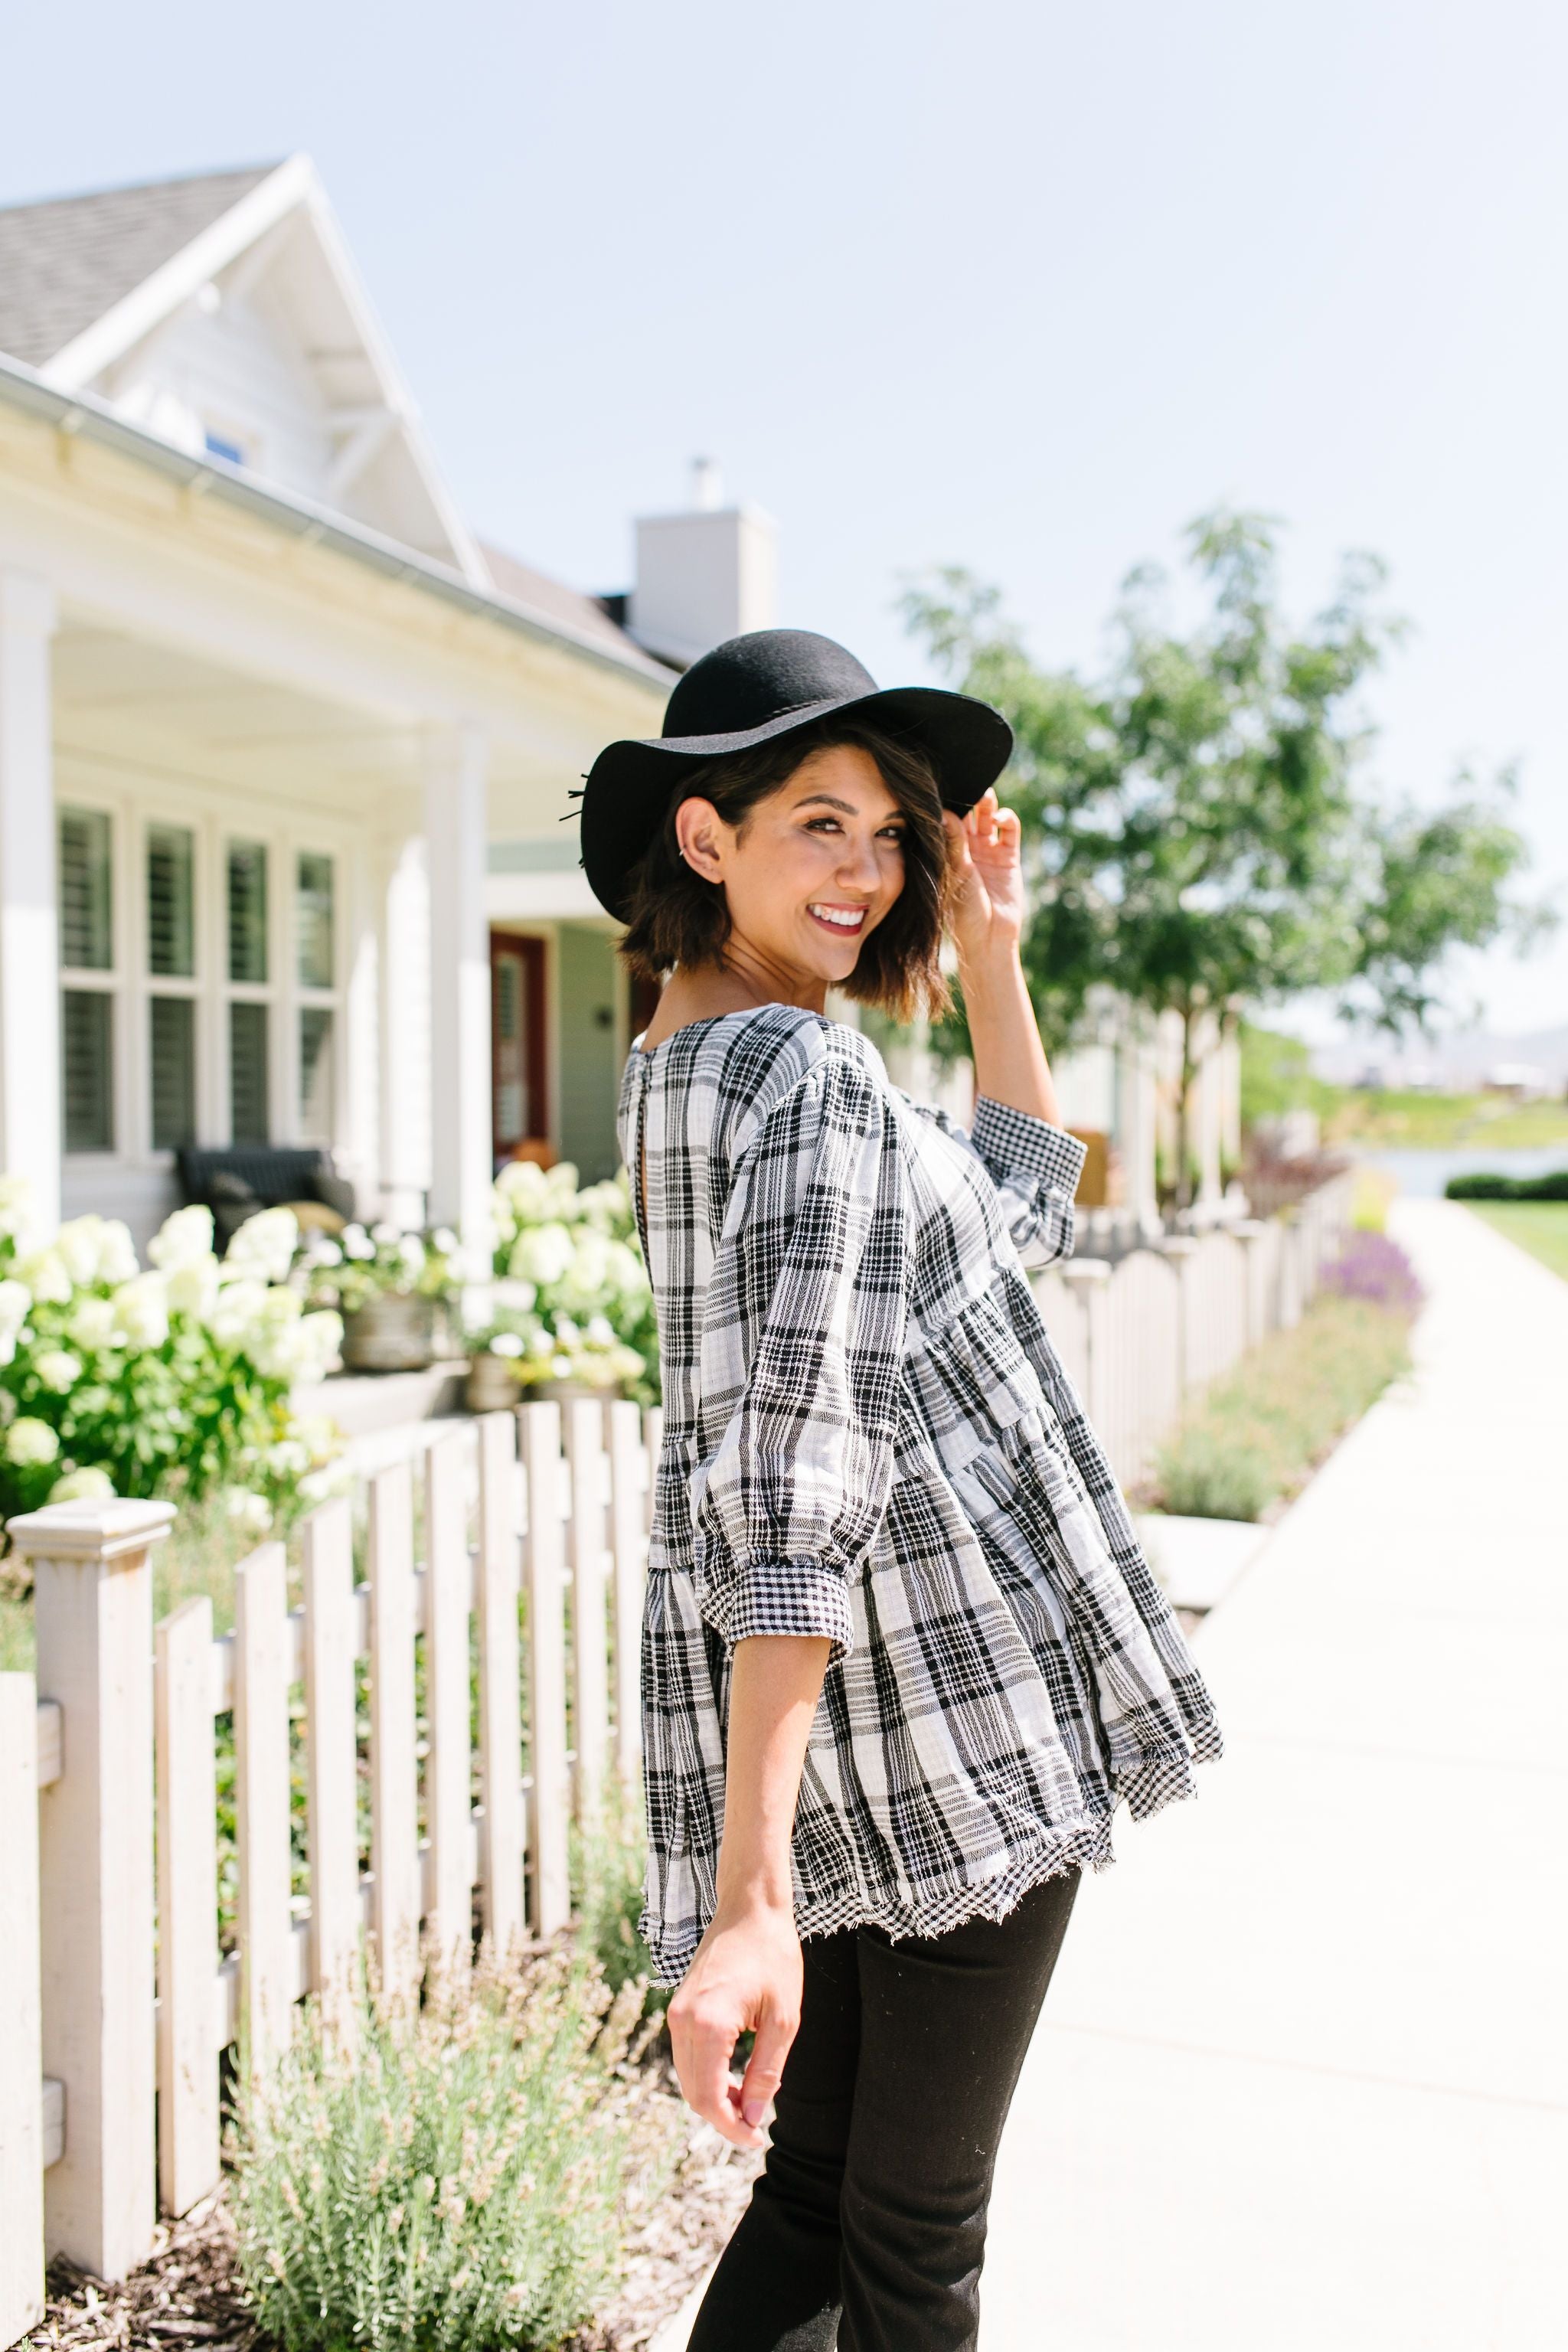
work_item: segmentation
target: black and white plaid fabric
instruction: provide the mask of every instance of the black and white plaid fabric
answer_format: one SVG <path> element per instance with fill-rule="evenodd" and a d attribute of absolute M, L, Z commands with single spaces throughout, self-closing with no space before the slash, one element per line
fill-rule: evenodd
<path fill-rule="evenodd" d="M 1059 1129 L 983 1097 L 970 1135 L 902 1095 L 860 1034 L 795 1008 L 771 1005 L 697 1023 L 627 1059 L 617 1118 L 627 1167 L 647 1169 L 644 1242 L 658 1308 L 665 1410 L 641 1651 L 649 1858 L 643 1927 L 661 1981 L 679 1981 L 714 1907 L 731 1650 L 743 1635 L 827 1635 L 832 1654 L 803 1772 L 793 1843 L 796 1920 L 803 1936 L 859 1923 L 930 1936 L 975 1915 L 1000 1917 L 1040 1878 L 1110 1860 L 1110 1816 L 1123 1796 L 1136 1818 L 1191 1791 L 1191 1761 L 1220 1753 L 1218 1725 L 1182 1635 L 1141 1553 L 1112 1475 L 1048 1339 L 1016 1253 L 1034 1244 L 1068 1255 L 1083 1146 Z"/>

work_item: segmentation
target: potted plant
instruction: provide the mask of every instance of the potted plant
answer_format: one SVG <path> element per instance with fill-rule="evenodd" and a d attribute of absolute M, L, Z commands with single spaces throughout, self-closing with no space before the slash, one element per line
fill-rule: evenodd
<path fill-rule="evenodd" d="M 384 1223 L 367 1229 L 354 1223 L 335 1237 L 312 1235 L 301 1256 L 311 1304 L 337 1306 L 343 1318 L 342 1360 L 348 1370 L 378 1373 L 427 1369 L 436 1357 L 436 1307 L 453 1289 L 456 1237 L 445 1227 L 423 1236 Z"/>

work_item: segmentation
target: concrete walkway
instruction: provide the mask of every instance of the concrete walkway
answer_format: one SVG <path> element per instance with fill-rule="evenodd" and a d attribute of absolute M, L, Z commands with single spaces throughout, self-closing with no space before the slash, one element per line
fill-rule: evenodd
<path fill-rule="evenodd" d="M 1568 2339 L 1568 1286 L 1456 1204 L 1403 1202 L 1394 1223 L 1429 1288 L 1415 1379 L 1380 1403 L 1334 1456 L 1202 1631 L 1197 1646 L 1228 1734 L 1229 1758 L 1202 1776 L 1200 1800 L 1135 1830 L 1121 1817 L 1118 1868 L 1086 1887 L 1021 2084 L 1003 2153 L 983 2294 L 983 2352 L 1552 2352 Z"/>

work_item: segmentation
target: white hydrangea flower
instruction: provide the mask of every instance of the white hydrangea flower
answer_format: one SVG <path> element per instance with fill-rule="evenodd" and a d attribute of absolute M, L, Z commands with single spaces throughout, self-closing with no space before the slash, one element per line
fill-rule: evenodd
<path fill-rule="evenodd" d="M 437 1228 L 432 1236 L 433 1247 L 443 1255 L 451 1255 L 458 1247 L 457 1234 L 448 1226 Z"/>
<path fill-rule="evenodd" d="M 297 1438 L 284 1438 L 272 1445 L 267 1455 L 268 1467 L 279 1477 L 300 1477 L 311 1467 L 310 1450 Z"/>
<path fill-rule="evenodd" d="M 423 1272 L 426 1263 L 426 1253 L 422 1240 L 418 1235 L 410 1234 L 400 1237 L 399 1253 L 404 1271 L 416 1280 Z"/>
<path fill-rule="evenodd" d="M 298 1490 L 300 1499 L 312 1507 L 336 1496 L 349 1491 L 353 1484 L 353 1467 L 345 1461 L 339 1461 L 313 1469 L 300 1480 Z"/>
<path fill-rule="evenodd" d="M 219 1262 L 210 1251 L 201 1257 L 192 1257 L 166 1270 L 168 1301 L 171 1311 L 180 1312 L 203 1324 L 208 1322 L 216 1307 L 220 1287 Z"/>
<path fill-rule="evenodd" d="M 560 1222 L 550 1222 L 522 1230 L 513 1248 L 508 1269 L 510 1275 L 543 1287 L 563 1279 L 574 1262 L 577 1246 L 569 1229 Z"/>
<path fill-rule="evenodd" d="M 83 1370 L 80 1360 L 65 1349 L 51 1349 L 41 1352 L 34 1360 L 34 1371 L 45 1388 L 57 1394 L 67 1394 L 80 1377 Z"/>
<path fill-rule="evenodd" d="M 0 1333 L 15 1339 L 26 1320 L 33 1303 L 33 1294 L 24 1282 L 14 1277 L 0 1280 Z"/>
<path fill-rule="evenodd" d="M 76 1346 L 89 1350 L 99 1350 L 112 1346 L 116 1336 L 116 1309 L 111 1300 L 89 1294 L 76 1302 L 68 1324 L 68 1335 Z"/>
<path fill-rule="evenodd" d="M 176 1212 L 166 1220 L 150 1244 L 148 1254 L 153 1264 L 169 1274 L 213 1256 L 215 1224 L 210 1208 L 195 1204 Z"/>
<path fill-rule="evenodd" d="M 75 1286 L 86 1286 L 99 1280 L 104 1219 L 95 1214 L 86 1214 L 63 1223 L 58 1228 L 53 1246 Z"/>
<path fill-rule="evenodd" d="M 322 1234 L 313 1240 L 307 1253 L 306 1263 L 310 1267 L 334 1267 L 343 1263 L 344 1252 L 339 1242 L 331 1237 Z"/>
<path fill-rule="evenodd" d="M 133 1280 L 141 1269 L 129 1227 L 119 1219 L 104 1222 L 100 1238 L 98 1280 L 111 1286 Z"/>
<path fill-rule="evenodd" d="M 225 1513 L 231 1525 L 245 1535 L 264 1536 L 272 1524 L 272 1510 L 264 1496 L 246 1489 L 234 1487 L 226 1490 L 223 1499 Z"/>
<path fill-rule="evenodd" d="M 512 1332 L 501 1332 L 493 1336 L 489 1343 L 489 1351 L 500 1357 L 512 1360 L 521 1357 L 524 1350 L 524 1342 L 521 1336 Z"/>
<path fill-rule="evenodd" d="M 314 1382 L 325 1378 L 340 1352 L 343 1328 L 342 1317 L 334 1310 L 316 1310 L 303 1317 L 299 1326 L 299 1343 L 301 1354 L 301 1368 L 298 1376 L 300 1380 Z M 335 1433 L 331 1423 L 324 1423 L 331 1433 L 331 1442 L 335 1444 Z"/>
<path fill-rule="evenodd" d="M 17 1262 L 17 1275 L 41 1304 L 68 1304 L 77 1286 L 64 1257 L 58 1249 L 51 1246 L 35 1252 Z"/>
<path fill-rule="evenodd" d="M 498 1312 L 526 1314 L 533 1309 L 537 1297 L 537 1288 L 532 1283 L 504 1276 L 494 1284 L 493 1290 L 493 1304 Z"/>
<path fill-rule="evenodd" d="M 351 1223 L 344 1229 L 342 1238 L 343 1255 L 347 1259 L 357 1262 L 370 1261 L 375 1255 L 375 1245 L 362 1224 Z"/>
<path fill-rule="evenodd" d="M 268 1284 L 282 1284 L 288 1276 L 298 1243 L 299 1226 L 292 1211 L 281 1206 L 261 1212 L 245 1222 L 231 1240 L 224 1264 L 225 1280 L 258 1279 Z"/>
<path fill-rule="evenodd" d="M 223 1284 L 209 1318 L 210 1330 L 220 1345 L 236 1349 L 248 1344 L 259 1323 L 268 1293 L 266 1285 L 253 1278 L 241 1278 Z"/>
<path fill-rule="evenodd" d="M 47 1500 L 51 1503 L 76 1501 L 97 1501 L 113 1499 L 115 1495 L 112 1480 L 107 1471 L 96 1465 L 86 1465 L 68 1471 L 51 1486 Z"/>
<path fill-rule="evenodd" d="M 48 1423 L 36 1417 L 23 1415 L 13 1422 L 5 1436 L 5 1454 L 17 1466 L 43 1466 L 58 1459 L 60 1451 L 58 1435 Z"/>
<path fill-rule="evenodd" d="M 401 1230 L 397 1225 L 387 1221 L 381 1221 L 371 1227 L 371 1238 L 377 1245 L 390 1245 L 402 1240 Z"/>
<path fill-rule="evenodd" d="M 116 1331 L 128 1344 L 152 1349 L 162 1347 L 168 1338 L 168 1298 L 165 1276 L 153 1270 L 122 1283 L 113 1294 L 111 1302 Z"/>

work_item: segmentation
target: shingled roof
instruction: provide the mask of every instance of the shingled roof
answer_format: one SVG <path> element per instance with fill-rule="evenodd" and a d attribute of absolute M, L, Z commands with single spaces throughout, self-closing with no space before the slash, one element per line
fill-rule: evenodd
<path fill-rule="evenodd" d="M 153 183 L 0 209 L 0 351 L 35 368 L 44 365 L 278 168 L 271 164 Z"/>

